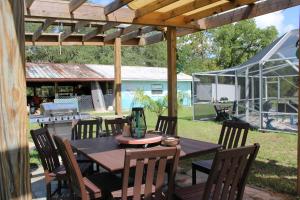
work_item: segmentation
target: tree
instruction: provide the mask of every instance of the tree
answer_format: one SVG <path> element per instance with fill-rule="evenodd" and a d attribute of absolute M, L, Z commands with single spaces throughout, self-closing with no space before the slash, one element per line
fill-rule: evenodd
<path fill-rule="evenodd" d="M 202 31 L 203 32 L 199 32 L 192 34 L 191 34 L 178 38 L 177 47 L 177 51 L 178 57 L 177 64 L 183 66 L 184 72 L 188 74 L 195 72 L 212 70 L 215 69 L 215 64 L 213 59 L 211 59 L 212 51 L 213 50 L 211 47 L 210 43 L 211 38 L 209 36 L 208 32 Z"/>
<path fill-rule="evenodd" d="M 213 56 L 215 57 L 216 65 L 222 69 L 229 68 L 241 64 L 246 61 L 253 56 L 259 51 L 271 43 L 277 37 L 278 33 L 275 27 L 271 26 L 264 29 L 258 28 L 254 20 L 245 20 L 237 23 L 224 26 L 210 31 L 211 36 L 212 40 L 213 52 Z"/>

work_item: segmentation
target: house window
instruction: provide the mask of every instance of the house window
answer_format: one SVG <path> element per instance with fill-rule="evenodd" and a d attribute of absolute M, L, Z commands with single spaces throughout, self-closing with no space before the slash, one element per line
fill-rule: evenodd
<path fill-rule="evenodd" d="M 151 87 L 151 94 L 154 95 L 158 95 L 163 94 L 163 85 L 161 84 L 152 84 Z"/>

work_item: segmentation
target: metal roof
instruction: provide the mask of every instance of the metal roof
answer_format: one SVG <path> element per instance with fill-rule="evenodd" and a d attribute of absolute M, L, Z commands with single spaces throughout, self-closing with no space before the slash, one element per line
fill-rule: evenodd
<path fill-rule="evenodd" d="M 122 66 L 121 69 L 121 76 L 122 80 L 135 81 L 133 80 L 140 81 L 167 81 L 167 68 L 160 67 L 156 67 L 134 66 Z M 86 66 L 104 76 L 107 78 L 114 78 L 114 66 L 112 65 L 105 65 L 87 64 Z M 177 80 L 180 81 L 192 81 L 192 77 L 188 75 L 183 73 L 179 73 L 178 75 L 177 73 Z"/>
<path fill-rule="evenodd" d="M 45 63 L 27 63 L 26 66 L 26 80 L 31 82 L 36 81 L 45 81 L 49 82 L 49 81 L 53 82 L 60 81 L 97 81 L 114 80 L 111 78 L 107 78 L 95 72 L 89 68 L 85 65 L 73 64 L 67 64 Z"/>
<path fill-rule="evenodd" d="M 107 65 L 85 64 L 68 64 L 46 63 L 26 63 L 26 80 L 31 82 L 36 81 L 55 82 L 78 81 L 103 81 L 107 80 L 112 81 L 114 80 L 114 65 Z M 131 66 L 121 66 L 121 74 L 122 80 L 150 81 L 167 81 L 167 68 L 157 67 Z M 177 76 L 178 81 L 192 81 L 192 77 L 183 73 L 179 73 Z"/>

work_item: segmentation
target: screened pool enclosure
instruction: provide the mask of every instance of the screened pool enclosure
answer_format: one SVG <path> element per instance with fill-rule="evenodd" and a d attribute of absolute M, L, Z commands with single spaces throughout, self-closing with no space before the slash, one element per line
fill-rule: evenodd
<path fill-rule="evenodd" d="M 297 44 L 299 37 L 299 30 L 294 30 L 287 33 L 273 42 L 272 44 L 262 50 L 256 55 L 241 65 L 228 69 L 217 71 L 213 71 L 193 74 L 193 114 L 194 120 L 201 120 L 215 117 L 216 113 L 214 108 L 215 104 L 231 106 L 234 111 L 234 117 L 248 122 L 253 126 L 263 130 L 273 130 L 296 131 L 298 122 L 298 81 L 299 61 L 296 56 Z"/>

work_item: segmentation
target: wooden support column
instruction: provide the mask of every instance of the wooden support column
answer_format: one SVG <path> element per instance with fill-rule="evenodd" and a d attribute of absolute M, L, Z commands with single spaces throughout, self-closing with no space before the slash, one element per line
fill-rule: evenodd
<path fill-rule="evenodd" d="M 1 0 L 0 3 L 0 64 L 0 192 L 0 199 L 13 199 L 24 200 L 31 199 L 31 191 L 29 167 L 28 145 L 26 129 L 27 124 L 26 93 L 25 70 L 25 46 L 24 23 L 24 0 Z"/>
<path fill-rule="evenodd" d="M 172 27 L 168 27 L 167 32 L 167 46 L 168 66 L 168 116 L 173 116 L 177 117 L 177 80 L 176 61 L 176 28 Z"/>
<path fill-rule="evenodd" d="M 121 38 L 117 38 L 115 39 L 114 50 L 114 68 L 115 76 L 114 85 L 115 103 L 115 114 L 118 115 L 122 115 L 121 100 Z"/>
<path fill-rule="evenodd" d="M 297 154 L 297 194 L 300 195 L 300 129 L 299 122 L 298 125 L 298 136 L 297 134 L 298 139 Z M 300 80 L 298 77 L 298 101 L 299 103 L 300 101 Z M 300 121 L 300 116 L 298 112 L 298 122 Z M 298 102 L 298 111 L 300 110 L 300 105 Z M 298 73 L 300 76 L 300 69 Z M 299 37 L 300 35 L 300 30 L 299 32 Z M 300 65 L 300 61 L 299 59 L 299 63 Z"/>

